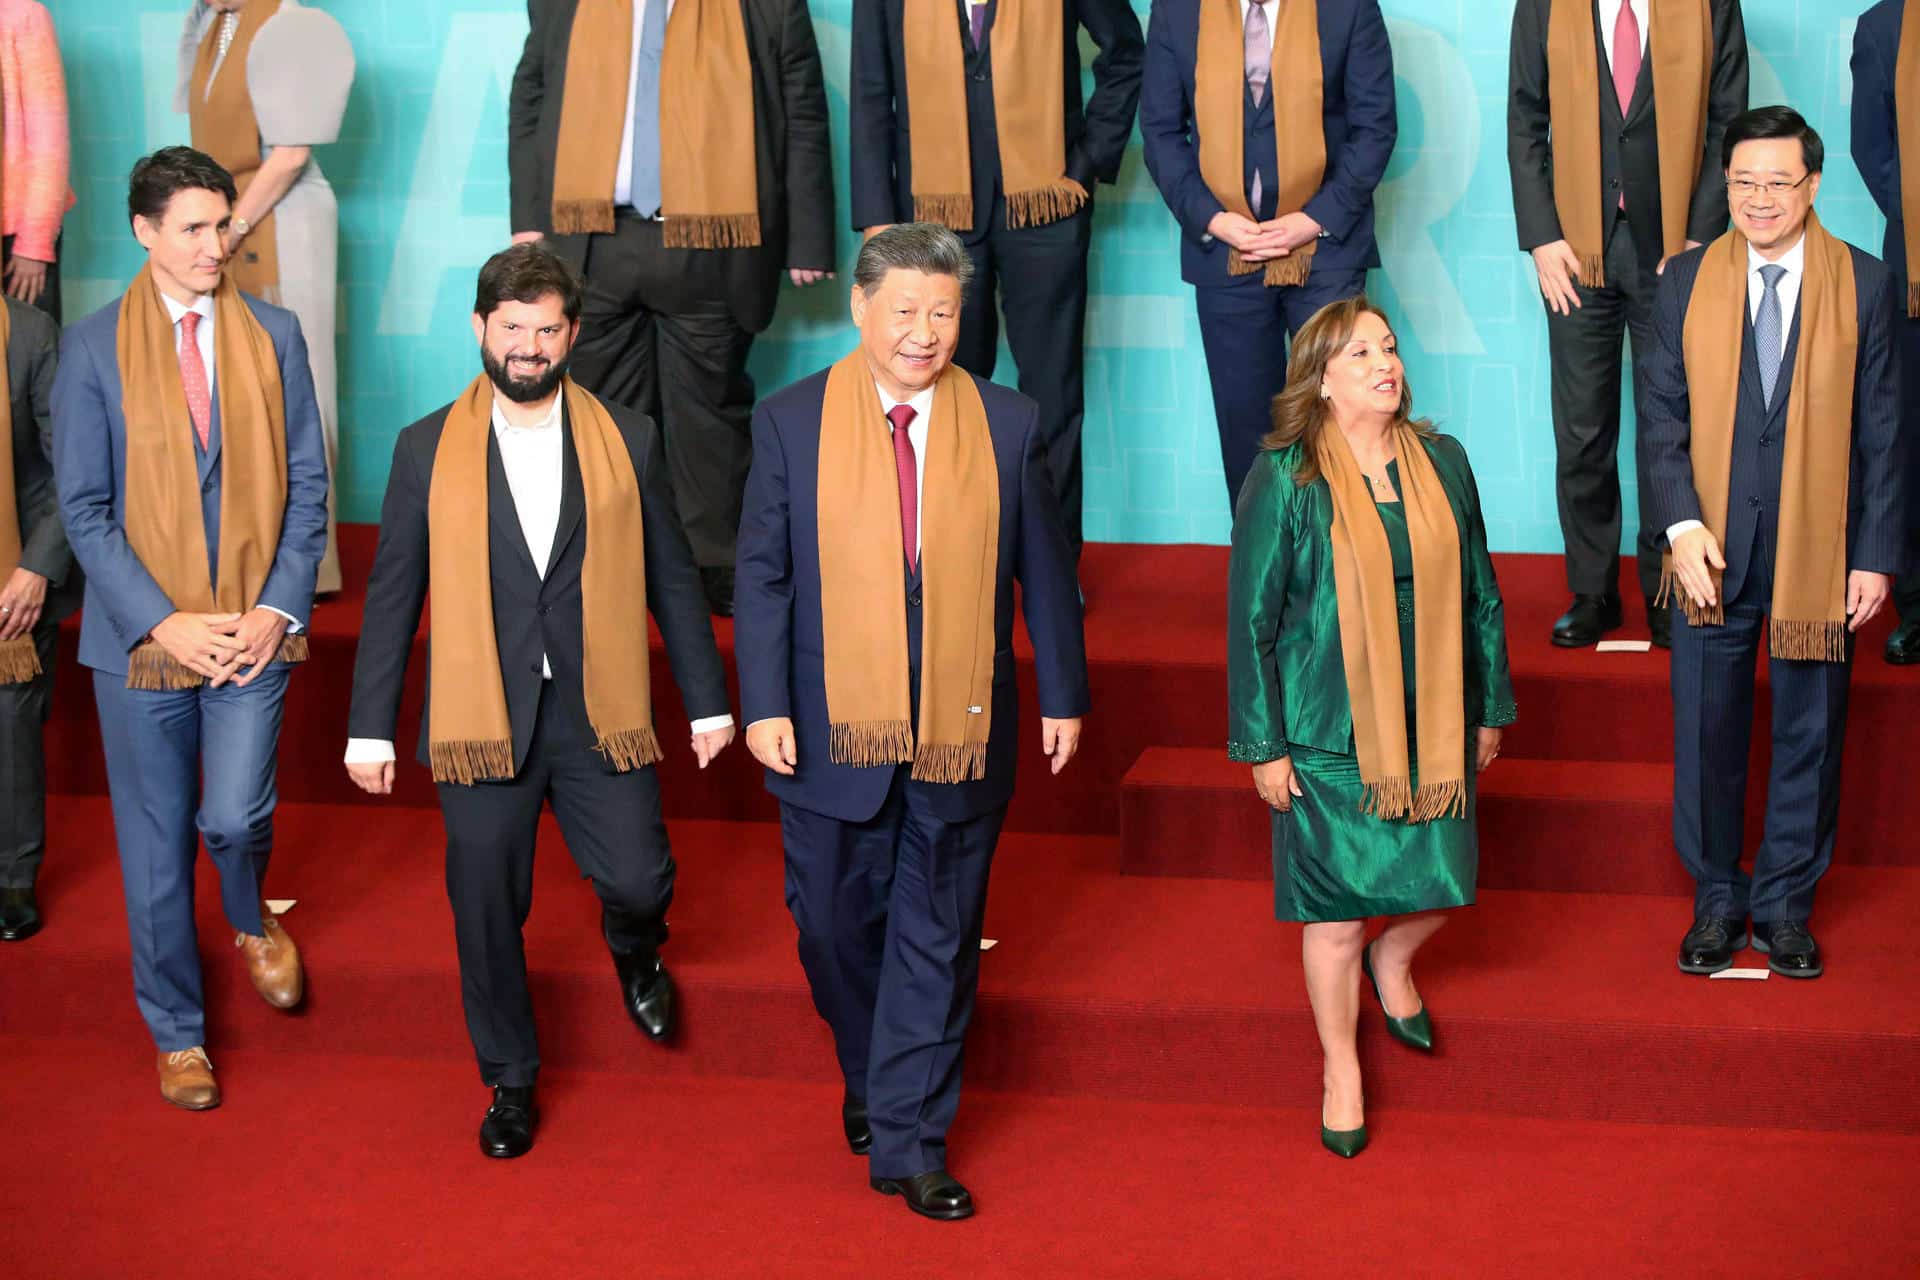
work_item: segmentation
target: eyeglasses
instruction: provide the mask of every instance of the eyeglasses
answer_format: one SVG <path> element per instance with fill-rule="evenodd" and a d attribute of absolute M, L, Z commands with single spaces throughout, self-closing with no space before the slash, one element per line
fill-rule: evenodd
<path fill-rule="evenodd" d="M 1761 182 L 1744 179 L 1726 179 L 1725 186 L 1732 195 L 1743 198 L 1750 197 L 1762 191 L 1772 196 L 1779 197 L 1797 189 L 1806 183 L 1813 175 L 1809 172 L 1796 182 L 1774 181 Z"/>

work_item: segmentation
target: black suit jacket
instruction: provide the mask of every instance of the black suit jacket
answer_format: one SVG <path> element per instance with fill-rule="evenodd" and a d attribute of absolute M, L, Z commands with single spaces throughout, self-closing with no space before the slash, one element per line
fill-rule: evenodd
<path fill-rule="evenodd" d="M 1528 251 L 1564 238 L 1554 201 L 1546 36 L 1552 0 L 1517 0 L 1512 26 L 1508 120 L 1508 158 L 1520 247 Z M 1623 182 L 1629 225 L 1640 261 L 1651 270 L 1664 254 L 1652 58 L 1643 59 L 1632 98 L 1623 114 L 1614 92 L 1597 2 L 1593 7 L 1596 49 L 1600 61 L 1599 98 L 1604 213 L 1603 242 L 1613 232 Z M 1704 146 L 1687 221 L 1687 238 L 1706 244 L 1725 231 L 1729 219 L 1720 156 L 1726 125 L 1748 106 L 1748 62 L 1740 0 L 1700 0 L 1711 7 L 1713 39 Z"/>
<path fill-rule="evenodd" d="M 834 200 L 827 106 L 821 64 L 805 0 L 740 0 L 753 74 L 754 135 L 762 245 L 723 251 L 730 307 L 737 322 L 750 332 L 761 332 L 772 321 L 782 273 L 789 268 L 834 269 Z M 570 36 L 578 0 L 528 0 L 530 32 L 512 84 L 508 114 L 511 223 L 514 232 L 544 232 L 556 252 L 579 270 L 586 260 L 587 235 L 554 236 L 551 219 L 552 185 Z"/>
<path fill-rule="evenodd" d="M 1851 65 L 1853 77 L 1851 147 L 1854 160 L 1872 196 L 1887 220 L 1882 255 L 1889 268 L 1904 281 L 1909 271 L 1906 255 L 1899 134 L 1895 97 L 1895 72 L 1903 24 L 1904 0 L 1883 0 L 1862 14 L 1856 27 Z"/>
<path fill-rule="evenodd" d="M 855 228 L 913 220 L 913 205 L 903 26 L 905 0 L 853 0 L 849 84 L 850 193 Z M 1139 21 L 1127 0 L 1063 0 L 1063 104 L 1067 174 L 1092 193 L 1096 181 L 1115 182 L 1138 105 L 1145 46 Z M 952 7 L 967 57 L 966 83 L 976 229 L 984 229 L 1000 186 L 991 74 L 991 32 L 1000 0 L 988 6 L 988 33 L 980 49 L 972 49 L 963 0 L 911 0 Z M 1100 51 L 1093 64 L 1094 91 L 1083 103 L 1078 32 L 1083 26 Z"/>
<path fill-rule="evenodd" d="M 1858 327 L 1847 523 L 1848 569 L 1897 574 L 1905 567 L 1906 444 L 1901 433 L 1901 370 L 1897 355 L 1897 317 L 1904 312 L 1892 273 L 1877 259 L 1850 245 L 1856 286 Z M 1690 453 L 1690 405 L 1682 342 L 1687 310 L 1706 247 L 1675 255 L 1658 281 L 1655 306 L 1655 344 L 1644 363 L 1645 393 L 1641 401 L 1638 453 L 1644 476 L 1640 498 L 1650 523 L 1662 530 L 1684 520 L 1703 518 L 1694 484 Z M 1789 391 L 1801 338 L 1797 301 L 1784 342 L 1774 401 L 1769 410 L 1762 396 L 1750 316 L 1745 325 L 1730 474 L 1723 599 L 1737 595 L 1753 556 L 1762 550 L 1771 558 L 1776 546 Z"/>
<path fill-rule="evenodd" d="M 532 563 L 496 443 L 490 435 L 488 473 L 489 554 L 495 633 L 512 730 L 515 768 L 522 766 L 530 743 L 543 680 L 542 655 L 552 667 L 554 688 L 582 736 L 592 737 L 584 700 L 581 572 L 587 536 L 582 480 L 570 424 L 563 413 L 563 488 L 552 557 L 543 578 Z M 393 740 L 407 662 L 429 587 L 428 491 L 448 405 L 404 429 L 395 445 L 354 674 L 349 737 Z M 713 638 L 707 601 L 673 501 L 659 435 L 650 417 L 607 403 L 631 455 L 639 484 L 644 524 L 646 594 L 690 718 L 729 714 L 725 676 Z M 417 758 L 427 764 L 429 713 L 422 720 Z"/>
<path fill-rule="evenodd" d="M 54 321 L 39 309 L 5 298 L 10 327 L 6 356 L 10 389 L 15 500 L 22 544 L 21 566 L 46 578 L 49 584 L 42 623 L 64 619 L 80 605 L 85 580 L 70 550 L 60 512 L 51 452 L 51 399 L 61 333 Z"/>

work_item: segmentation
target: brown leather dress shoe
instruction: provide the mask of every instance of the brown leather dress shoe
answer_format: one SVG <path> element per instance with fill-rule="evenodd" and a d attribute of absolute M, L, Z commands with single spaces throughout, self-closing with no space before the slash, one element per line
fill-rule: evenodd
<path fill-rule="evenodd" d="M 204 1047 L 196 1046 L 185 1050 L 159 1053 L 157 1062 L 162 1096 L 169 1104 L 191 1111 L 209 1110 L 220 1105 L 222 1098 Z"/>
<path fill-rule="evenodd" d="M 304 993 L 303 973 L 298 949 L 278 919 L 262 905 L 264 936 L 256 936 L 239 933 L 235 934 L 235 946 L 243 952 L 252 984 L 260 996 L 277 1009 L 291 1009 L 300 1003 Z"/>

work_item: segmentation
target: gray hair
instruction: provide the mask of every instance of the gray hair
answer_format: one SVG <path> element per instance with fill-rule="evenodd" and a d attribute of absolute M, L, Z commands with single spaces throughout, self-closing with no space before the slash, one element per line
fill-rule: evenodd
<path fill-rule="evenodd" d="M 915 270 L 930 275 L 947 275 L 957 278 L 965 298 L 974 270 L 972 262 L 958 236 L 942 224 L 929 222 L 894 224 L 868 238 L 860 248 L 854 271 L 854 283 L 868 294 L 878 287 L 889 272 L 895 269 Z"/>

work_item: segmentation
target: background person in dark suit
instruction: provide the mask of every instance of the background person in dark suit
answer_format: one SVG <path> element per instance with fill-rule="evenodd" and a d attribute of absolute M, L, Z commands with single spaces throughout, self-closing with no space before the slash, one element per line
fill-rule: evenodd
<path fill-rule="evenodd" d="M 1910 251 L 1910 241 L 1920 237 L 1920 213 L 1911 226 L 1906 217 L 1910 198 L 1907 184 L 1920 179 L 1920 5 L 1910 0 L 1881 0 L 1859 18 L 1853 45 L 1852 157 L 1876 203 L 1887 219 L 1882 256 L 1902 293 L 1904 319 L 1898 325 L 1903 389 L 1902 419 L 1909 433 L 1920 430 L 1920 289 L 1913 284 L 1920 267 L 1920 245 Z M 1884 660 L 1899 665 L 1920 663 L 1920 565 L 1914 556 L 1920 549 L 1920 524 L 1908 534 L 1908 570 L 1895 584 L 1893 602 L 1901 621 L 1884 645 Z M 1920 466 L 1920 450 L 1910 450 L 1909 466 Z M 1909 519 L 1920 523 L 1920 514 L 1909 504 Z M 1908 128 L 1899 127 L 1903 106 Z"/>
<path fill-rule="evenodd" d="M 854 1154 L 870 1153 L 871 1185 L 929 1218 L 956 1219 L 973 1213 L 972 1197 L 946 1170 L 946 1134 L 958 1107 L 964 1035 L 973 1009 L 988 872 L 1013 786 L 1019 734 L 1012 632 L 1016 580 L 1035 653 L 1043 746 L 1057 774 L 1076 752 L 1089 695 L 1075 569 L 1049 483 L 1035 402 L 952 366 L 971 259 L 957 236 L 945 227 L 916 222 L 880 231 L 861 248 L 851 303 L 862 344 L 841 362 L 770 397 L 755 414 L 755 458 L 741 534 L 736 649 L 748 743 L 781 807 L 789 902 L 816 1007 L 832 1029 L 845 1084 L 843 1127 Z"/>
<path fill-rule="evenodd" d="M 1623 623 L 1618 574 L 1623 511 L 1618 469 L 1623 338 L 1631 340 L 1636 414 L 1644 412 L 1646 358 L 1654 345 L 1653 304 L 1656 279 L 1671 255 L 1714 239 L 1727 225 L 1717 157 L 1728 120 L 1747 108 L 1747 48 L 1739 0 L 1518 0 L 1513 15 L 1508 113 L 1508 157 L 1520 246 L 1531 253 L 1547 311 L 1558 503 L 1573 605 L 1553 626 L 1552 641 L 1564 647 L 1588 646 Z M 1643 501 L 1636 545 L 1639 579 L 1654 644 L 1670 646 L 1670 614 L 1654 603 L 1660 585 L 1660 530 Z"/>
<path fill-rule="evenodd" d="M 829 277 L 834 265 L 834 197 L 824 80 L 805 0 L 529 0 L 530 31 L 508 101 L 511 215 L 515 241 L 543 239 L 586 280 L 581 332 L 573 357 L 577 378 L 595 396 L 650 416 L 660 426 L 674 494 L 713 611 L 730 614 L 735 535 L 749 462 L 754 386 L 745 366 L 753 338 L 771 323 L 783 273 L 799 286 Z"/>
<path fill-rule="evenodd" d="M 1895 277 L 1880 261 L 1828 234 L 1812 211 L 1825 155 L 1820 136 L 1790 107 L 1765 107 L 1734 118 L 1722 150 L 1733 229 L 1710 245 L 1674 257 L 1659 286 L 1640 447 L 1646 470 L 1645 500 L 1672 547 L 1673 592 L 1688 621 L 1675 630 L 1671 675 L 1675 720 L 1675 843 L 1696 884 L 1695 921 L 1681 944 L 1680 968 L 1692 974 L 1723 970 L 1749 937 L 1783 976 L 1816 977 L 1823 963 L 1807 923 L 1836 838 L 1853 634 L 1883 608 L 1905 555 L 1905 443 L 1901 430 Z M 1768 644 L 1773 716 L 1765 828 L 1751 877 L 1742 871 L 1744 796 L 1752 728 L 1754 663 L 1763 635 Z"/>
<path fill-rule="evenodd" d="M 454 915 L 467 1022 L 484 1082 L 495 1094 L 479 1133 L 484 1154 L 511 1159 L 531 1149 L 537 1115 L 532 1092 L 540 1064 L 521 931 L 530 909 L 537 827 L 544 804 L 551 803 L 571 854 L 602 901 L 602 923 L 629 1016 L 656 1042 L 671 1034 L 675 990 L 659 958 L 675 876 L 653 763 L 661 755 L 651 716 L 647 612 L 658 622 L 693 725 L 692 746 L 702 769 L 734 738 L 724 678 L 693 559 L 678 525 L 658 434 L 646 416 L 596 400 L 565 375 L 582 305 L 579 278 L 551 253 L 530 244 L 496 254 L 480 272 L 473 321 L 485 371 L 459 399 L 405 429 L 396 442 L 355 672 L 346 763 L 353 782 L 374 795 L 390 792 L 394 774 L 393 736 L 408 658 L 426 597 L 433 598 L 428 708 L 418 755 L 434 771 L 447 833 L 447 885 Z"/>
<path fill-rule="evenodd" d="M 974 302 L 963 313 L 956 363 L 986 379 L 994 373 L 1002 309 L 1022 391 L 1041 405 L 1041 433 L 1066 532 L 1077 559 L 1082 542 L 1082 437 L 1085 323 L 1095 184 L 1116 181 L 1139 101 L 1143 44 L 1139 20 L 1126 0 L 854 0 L 850 78 L 850 191 L 854 227 L 867 230 L 918 219 L 942 222 L 960 234 L 975 267 Z M 1093 91 L 1083 102 L 1079 31 L 1084 30 L 1100 51 L 1092 63 Z"/>
<path fill-rule="evenodd" d="M 51 706 L 57 627 L 79 604 L 84 579 L 74 563 L 60 517 L 51 456 L 51 391 L 57 365 L 58 327 L 44 312 L 9 298 L 0 319 L 0 343 L 5 347 L 4 383 L 0 398 L 9 416 L 9 442 L 0 461 L 0 941 L 22 941 L 40 930 L 41 921 L 34 890 L 46 843 L 43 727 Z"/>
<path fill-rule="evenodd" d="M 1235 500 L 1271 423 L 1270 404 L 1285 384 L 1290 336 L 1326 303 L 1364 293 L 1366 270 L 1381 263 L 1374 233 L 1373 193 L 1385 173 L 1397 136 L 1391 47 L 1377 0 L 1154 0 L 1140 113 L 1146 165 L 1181 229 L 1182 279 L 1193 285 L 1219 431 L 1229 505 Z"/>

